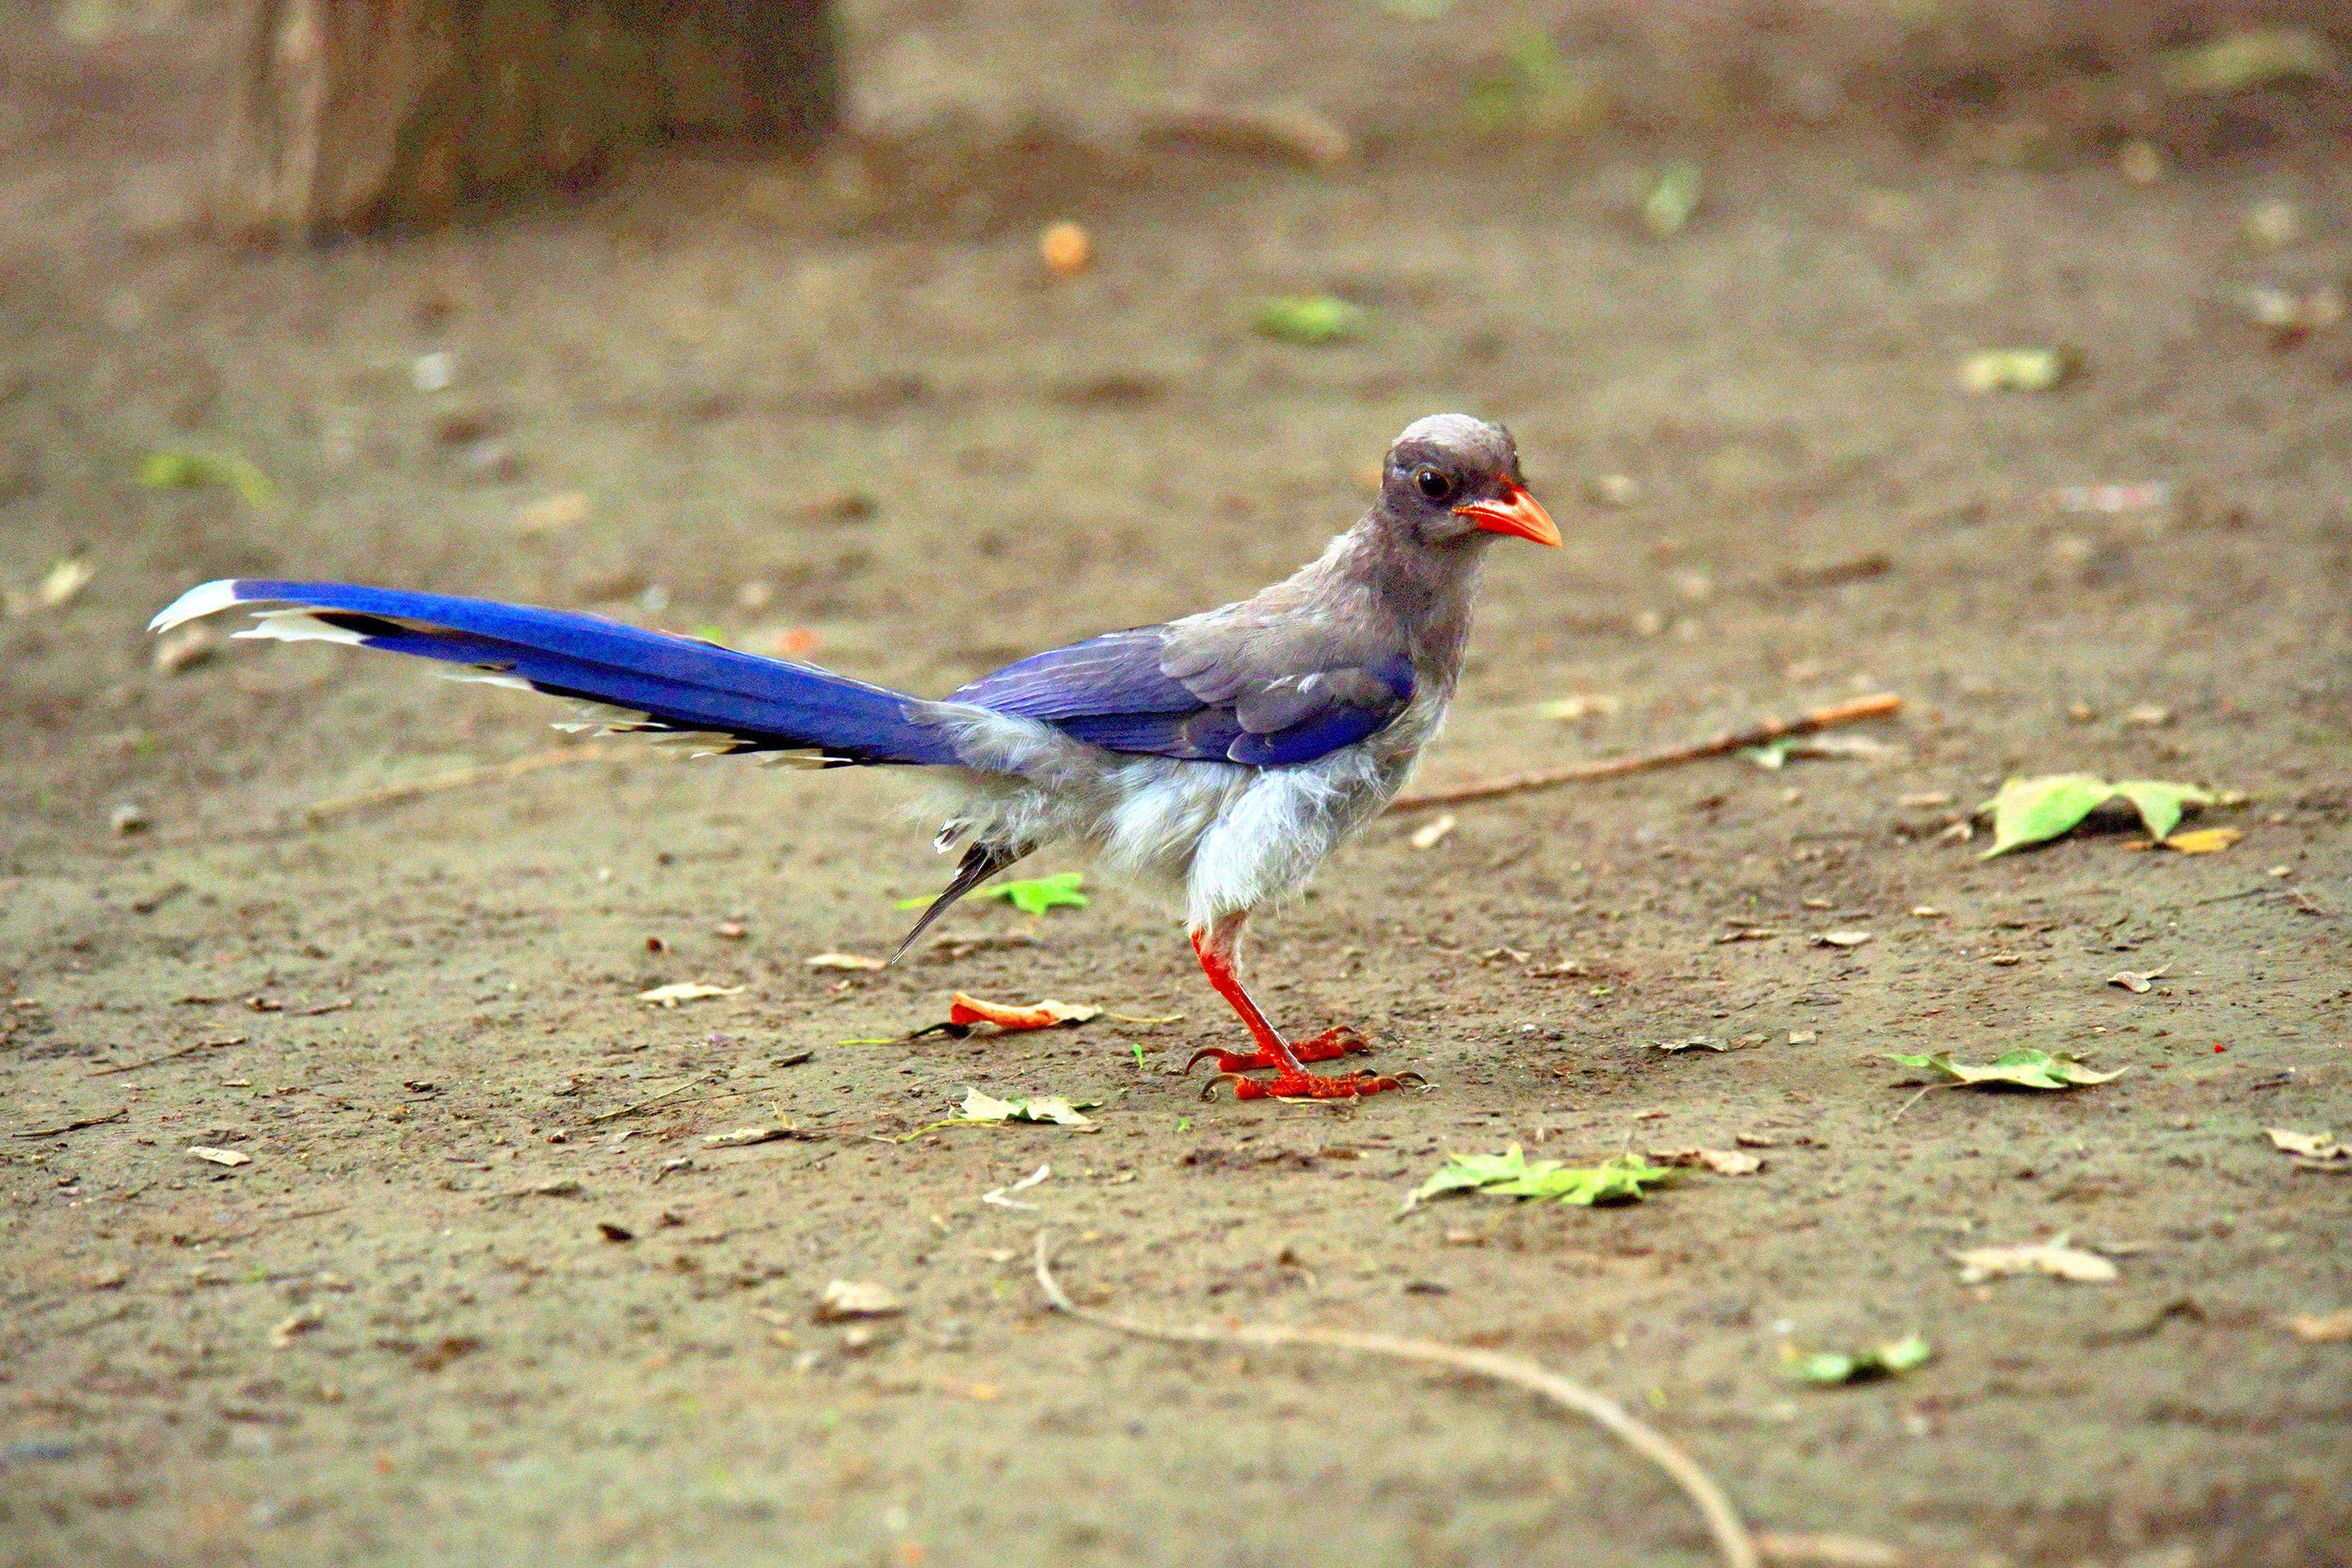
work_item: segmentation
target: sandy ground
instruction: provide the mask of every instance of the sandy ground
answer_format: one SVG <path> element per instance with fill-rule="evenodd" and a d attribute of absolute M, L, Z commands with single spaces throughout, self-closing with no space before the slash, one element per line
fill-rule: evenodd
<path fill-rule="evenodd" d="M 1177 152 L 1129 174 L 836 224 L 845 180 L 733 159 L 653 160 L 583 206 L 311 255 L 235 256 L 141 226 L 153 153 L 110 121 L 48 121 L 17 104 L 0 216 L 0 578 L 21 592 L 78 549 L 97 574 L 69 602 L 0 620 L 1 1269 L 0 1562 L 567 1562 L 1698 1564 L 1706 1539 L 1666 1483 L 1585 1427 L 1460 1378 L 1320 1354 L 1210 1352 L 1129 1342 L 1045 1311 L 1025 1258 L 1045 1228 L 1080 1298 L 1160 1321 L 1344 1325 L 1504 1350 L 1591 1383 L 1650 1419 L 1784 1536 L 1782 1561 L 2189 1567 L 2352 1563 L 2352 1344 L 2317 1321 L 2352 1307 L 2345 1176 L 2297 1168 L 2263 1129 L 2352 1133 L 2352 344 L 2250 326 L 2225 290 L 2342 275 L 2351 212 L 2338 143 L 2289 144 L 2133 185 L 2099 160 L 1994 169 L 1850 126 L 1390 148 L 1322 175 Z M 1411 417 L 1458 406 L 1510 421 L 1569 548 L 1496 552 L 1465 691 L 1424 783 L 1643 749 L 1879 689 L 1906 700 L 1878 753 L 1762 769 L 1739 760 L 1467 807 L 1431 849 L 1381 823 L 1263 933 L 1255 973 L 1293 1026 L 1354 1021 L 1429 1088 L 1342 1109 L 1202 1102 L 1184 1057 L 1234 1035 L 1166 913 L 1114 888 L 1045 919 L 971 904 L 919 961 L 881 975 L 809 969 L 807 954 L 884 952 L 941 874 L 899 779 L 647 760 L 615 742 L 509 779 L 310 818 L 301 807 L 540 752 L 549 705 L 337 649 L 233 646 L 165 674 L 141 628 L 182 587 L 221 574 L 357 579 L 596 609 L 933 693 L 1034 647 L 1219 603 L 1291 568 L 1362 510 L 1367 469 Z M 2007 774 L 2077 769 L 2243 791 L 2223 853 L 2136 852 L 2121 823 L 1989 863 L 1944 830 Z M 1452 1150 L 1596 1159 L 1744 1140 L 1766 1163 L 1608 1209 L 1400 1200 Z M 2024 1047 L 2074 1051 L 2121 1078 L 2065 1094 L 1934 1090 L 1885 1055 Z M 960 990 L 1178 1019 L 976 1041 L 903 1040 Z M 2114 1261 L 2115 1281 L 1958 1280 L 1956 1249 L 2066 1236 Z M 1374 312 L 1360 342 L 1307 351 L 1250 333 L 1260 295 L 1339 290 Z M 1964 395 L 1955 367 L 1976 348 L 2063 342 L 2089 369 L 2056 394 Z M 1786 1357 L 1917 1332 L 1935 1359 L 1902 1378 L 1824 1391 L 1792 1382 Z M 937 1127 L 970 1086 L 1100 1100 L 1091 1129 Z M 249 457 L 278 501 L 136 484 L 142 451 L 200 447 Z M 1707 205 L 1664 243 L 1627 221 L 1643 168 L 1701 153 Z M 1057 282 L 1036 264 L 1034 219 L 1059 212 L 1092 228 L 1097 268 Z M 885 1285 L 905 1313 L 849 1327 L 812 1321 L 829 1280 Z M 2241 225 L 2262 198 L 2294 200 L 2307 236 L 2263 253 Z M 2057 490 L 2110 482 L 2165 486 L 2137 510 L 2069 512 Z M 669 1011 L 635 997 L 670 981 L 744 988 Z M 1387 23 L 1368 6 L 1341 42 L 1369 60 Z M 749 1124 L 794 1136 L 736 1150 L 705 1139 Z M 439 353 L 455 385 L 419 393 L 415 363 Z"/>

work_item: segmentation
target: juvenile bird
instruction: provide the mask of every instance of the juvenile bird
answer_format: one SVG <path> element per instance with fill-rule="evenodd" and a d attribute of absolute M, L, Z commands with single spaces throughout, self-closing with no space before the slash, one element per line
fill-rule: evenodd
<path fill-rule="evenodd" d="M 1400 1087 L 1392 1075 L 1309 1073 L 1302 1064 L 1369 1050 L 1352 1028 L 1286 1041 L 1236 978 L 1239 939 L 1251 913 L 1299 890 L 1333 849 L 1387 805 L 1438 729 L 1456 687 L 1485 546 L 1506 534 L 1557 547 L 1558 528 L 1526 488 L 1513 438 L 1502 426 L 1448 413 L 1412 424 L 1387 452 L 1379 500 L 1314 562 L 1248 599 L 1166 623 L 1110 633 L 1024 658 L 932 701 L 819 669 L 578 614 L 352 584 L 221 579 L 193 588 L 152 621 L 157 633 L 244 603 L 263 606 L 238 637 L 341 642 L 451 662 L 474 679 L 581 700 L 600 733 L 643 733 L 714 754 L 752 754 L 804 766 L 914 765 L 937 771 L 951 805 L 935 847 L 964 852 L 956 874 L 898 952 L 961 896 L 1048 843 L 1075 842 L 1108 873 L 1162 889 L 1182 900 L 1200 965 L 1252 1036 L 1251 1051 L 1204 1050 L 1239 1098 L 1351 1098 Z"/>

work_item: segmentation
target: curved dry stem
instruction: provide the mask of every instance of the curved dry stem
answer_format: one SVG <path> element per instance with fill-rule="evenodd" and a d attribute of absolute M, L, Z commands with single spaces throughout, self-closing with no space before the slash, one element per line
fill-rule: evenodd
<path fill-rule="evenodd" d="M 1701 1512 L 1726 1568 L 1761 1568 L 1759 1551 L 1724 1490 L 1708 1474 L 1661 1434 L 1628 1414 L 1612 1400 L 1529 1363 L 1491 1352 L 1388 1335 L 1302 1326 L 1259 1324 L 1229 1329 L 1160 1326 L 1075 1304 L 1052 1274 L 1049 1237 L 1041 1230 L 1035 1242 L 1034 1278 L 1049 1304 L 1061 1312 L 1125 1334 L 1168 1342 L 1277 1349 L 1302 1345 L 1346 1350 L 1473 1373 L 1527 1391 L 1591 1420 L 1664 1472 Z"/>

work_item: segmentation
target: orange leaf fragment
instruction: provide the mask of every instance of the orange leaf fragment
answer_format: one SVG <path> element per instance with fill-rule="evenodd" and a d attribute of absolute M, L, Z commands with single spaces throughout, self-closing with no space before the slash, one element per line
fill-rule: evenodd
<path fill-rule="evenodd" d="M 1048 998 L 1028 1006 L 1011 1006 L 979 999 L 960 991 L 952 994 L 949 1021 L 951 1026 L 987 1026 L 1003 1032 L 1015 1032 L 1085 1023 L 1099 1015 L 1100 1009 L 1090 1005 L 1069 1004 Z"/>

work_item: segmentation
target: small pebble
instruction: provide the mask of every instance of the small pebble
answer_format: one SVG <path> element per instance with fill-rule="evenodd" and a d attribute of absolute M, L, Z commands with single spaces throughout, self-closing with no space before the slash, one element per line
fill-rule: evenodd
<path fill-rule="evenodd" d="M 1078 223 L 1064 220 L 1048 225 L 1041 232 L 1038 243 L 1039 254 L 1047 268 L 1057 275 L 1067 276 L 1087 269 L 1094 258 L 1094 247 L 1088 231 Z"/>
<path fill-rule="evenodd" d="M 109 815 L 110 830 L 118 836 L 129 836 L 147 830 L 151 825 L 150 819 L 143 807 L 134 803 L 125 802 L 117 805 Z"/>

